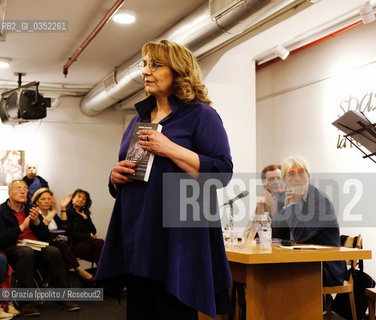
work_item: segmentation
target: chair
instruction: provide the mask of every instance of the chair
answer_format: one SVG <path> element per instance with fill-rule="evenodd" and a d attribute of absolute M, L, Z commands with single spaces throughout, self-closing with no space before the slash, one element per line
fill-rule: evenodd
<path fill-rule="evenodd" d="M 354 297 L 353 284 L 353 277 L 350 272 L 349 280 L 344 282 L 342 286 L 323 287 L 323 293 L 326 297 L 326 320 L 330 320 L 332 312 L 331 311 L 331 294 L 337 294 L 348 293 L 349 295 L 352 317 L 353 320 L 357 320 L 355 301 Z M 362 249 L 362 239 L 360 234 L 356 237 L 348 237 L 342 245 L 343 246 L 349 248 L 355 248 Z M 350 260 L 352 261 L 347 261 L 347 265 L 351 265 L 355 269 L 358 262 L 357 260 Z"/>
<path fill-rule="evenodd" d="M 369 311 L 369 320 L 375 320 L 375 310 L 376 292 L 376 288 L 367 288 L 365 292 L 366 298 L 367 296 Z"/>

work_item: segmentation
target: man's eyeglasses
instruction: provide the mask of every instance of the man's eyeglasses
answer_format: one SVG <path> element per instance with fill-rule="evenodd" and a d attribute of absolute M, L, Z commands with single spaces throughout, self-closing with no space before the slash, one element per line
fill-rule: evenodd
<path fill-rule="evenodd" d="M 301 177 L 305 176 L 306 174 L 306 172 L 304 171 L 300 171 L 298 172 L 288 172 L 287 175 L 288 178 L 295 178 L 296 176 Z"/>
<path fill-rule="evenodd" d="M 155 61 L 151 59 L 148 64 L 145 60 L 141 60 L 138 65 L 138 66 L 142 72 L 147 65 L 151 72 L 155 72 L 158 68 L 164 66 L 163 64 L 158 63 Z"/>

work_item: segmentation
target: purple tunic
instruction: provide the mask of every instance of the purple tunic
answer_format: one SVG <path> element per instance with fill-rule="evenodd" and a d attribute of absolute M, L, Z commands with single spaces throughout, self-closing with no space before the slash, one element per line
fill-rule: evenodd
<path fill-rule="evenodd" d="M 162 281 L 167 291 L 175 296 L 183 303 L 214 318 L 216 314 L 232 312 L 227 289 L 231 286 L 231 275 L 226 255 L 220 226 L 208 228 L 164 228 L 162 224 L 163 206 L 163 172 L 183 172 L 168 158 L 155 156 L 153 165 L 148 182 L 136 181 L 130 184 L 123 184 L 117 193 L 110 182 L 110 192 L 116 199 L 96 278 L 108 291 L 119 292 L 128 274 Z M 200 173 L 228 173 L 225 183 L 230 179 L 233 167 L 227 135 L 219 116 L 213 108 L 203 103 L 185 104 L 172 95 L 167 99 L 172 112 L 160 122 L 163 127 L 161 132 L 174 142 L 197 153 L 200 160 Z M 119 156 L 119 161 L 125 158 L 135 123 L 141 121 L 150 123 L 150 113 L 157 101 L 151 96 L 135 105 L 138 113 L 131 122 L 123 136 Z"/>

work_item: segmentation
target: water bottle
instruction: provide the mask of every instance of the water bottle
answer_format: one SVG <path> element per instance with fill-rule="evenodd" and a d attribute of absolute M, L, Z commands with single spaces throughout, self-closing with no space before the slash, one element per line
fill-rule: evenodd
<path fill-rule="evenodd" d="M 260 239 L 260 249 L 270 249 L 272 245 L 272 233 L 271 222 L 271 218 L 268 212 L 264 212 L 264 214 L 261 219 L 261 231 L 259 235 Z"/>
<path fill-rule="evenodd" d="M 257 224 L 261 224 L 261 220 L 264 215 L 265 209 L 265 200 L 266 199 L 262 198 L 257 202 L 256 218 L 256 222 Z"/>

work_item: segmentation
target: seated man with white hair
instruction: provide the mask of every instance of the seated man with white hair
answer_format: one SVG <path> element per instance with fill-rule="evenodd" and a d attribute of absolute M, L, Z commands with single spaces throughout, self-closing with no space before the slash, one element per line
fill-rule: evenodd
<path fill-rule="evenodd" d="M 58 248 L 52 246 L 48 246 L 40 250 L 34 250 L 28 246 L 17 246 L 18 241 L 22 240 L 47 241 L 51 238 L 48 227 L 43 222 L 44 219 L 40 212 L 38 207 L 30 207 L 27 200 L 28 189 L 26 183 L 22 180 L 14 180 L 8 187 L 8 193 L 9 197 L 4 203 L 0 204 L 0 249 L 6 254 L 9 264 L 17 273 L 18 288 L 34 288 L 35 284 L 33 276 L 36 269 L 42 266 L 47 272 L 51 283 L 57 288 L 67 288 L 69 283 L 62 256 Z M 20 310 L 24 316 L 37 316 L 41 314 L 32 303 L 25 300 Z M 73 311 L 81 309 L 78 305 L 70 301 L 61 301 L 60 303 L 63 308 L 68 311 Z"/>
<path fill-rule="evenodd" d="M 27 185 L 28 187 L 30 200 L 34 193 L 41 188 L 49 188 L 48 182 L 43 178 L 41 176 L 37 175 L 38 169 L 37 165 L 35 163 L 31 162 L 25 166 L 26 175 L 23 179 Z"/>
<path fill-rule="evenodd" d="M 283 162 L 282 169 L 282 177 L 286 184 L 286 191 L 280 195 L 278 203 L 278 210 L 272 221 L 272 228 L 288 228 L 295 242 L 300 243 L 334 246 L 340 246 L 340 235 L 338 222 L 332 202 L 327 195 L 309 183 L 310 171 L 307 161 L 302 157 L 290 157 Z M 344 261 L 335 261 L 331 262 L 323 262 L 323 286 L 334 286 L 343 284 L 346 270 L 346 265 Z"/>

